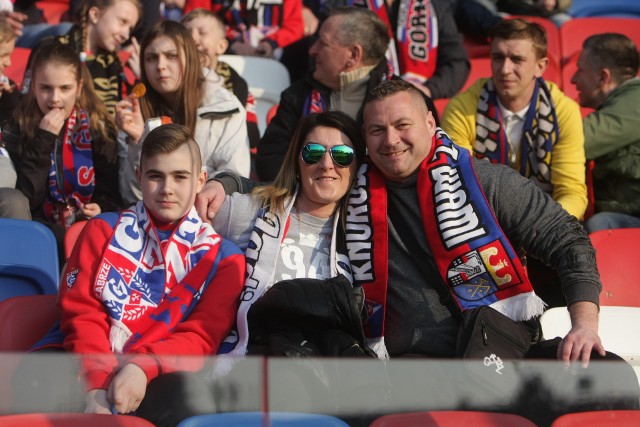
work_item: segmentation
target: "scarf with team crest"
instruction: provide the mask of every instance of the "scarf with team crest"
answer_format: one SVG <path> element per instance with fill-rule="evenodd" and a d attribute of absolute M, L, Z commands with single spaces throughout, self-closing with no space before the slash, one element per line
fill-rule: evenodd
<path fill-rule="evenodd" d="M 194 208 L 180 221 L 167 240 L 161 241 L 158 232 L 143 203 L 139 201 L 131 208 L 122 212 L 114 228 L 112 236 L 101 261 L 94 285 L 94 293 L 107 310 L 110 322 L 110 342 L 113 353 L 129 352 L 145 344 L 159 341 L 167 337 L 179 323 L 188 317 L 215 274 L 215 263 L 221 239 L 209 224 L 203 223 Z"/>
<path fill-rule="evenodd" d="M 520 146 L 518 171 L 525 177 L 533 178 L 542 189 L 548 192 L 552 190 L 550 181 L 551 169 L 551 155 L 552 149 L 559 137 L 558 121 L 551 95 L 548 87 L 543 78 L 537 78 L 535 87 L 526 116 Z M 502 121 L 497 95 L 493 81 L 489 78 L 483 87 L 478 102 L 476 124 L 476 139 L 474 143 L 474 152 L 477 158 L 487 158 L 493 163 L 499 163 L 510 165 L 510 147 Z"/>
<path fill-rule="evenodd" d="M 445 286 L 461 311 L 488 305 L 517 322 L 542 314 L 545 304 L 534 292 L 519 258 L 501 229 L 487 201 L 473 169 L 468 151 L 455 145 L 443 131 L 439 129 L 433 139 L 431 152 L 419 167 L 417 188 L 424 233 Z M 367 316 L 365 327 L 369 346 L 377 353 L 384 348 L 384 327 L 388 277 L 388 251 L 387 192 L 385 179 L 376 167 L 365 162 L 359 170 L 357 184 L 351 194 L 347 224 L 347 245 L 354 273 L 354 285 L 362 285 L 365 292 Z"/>

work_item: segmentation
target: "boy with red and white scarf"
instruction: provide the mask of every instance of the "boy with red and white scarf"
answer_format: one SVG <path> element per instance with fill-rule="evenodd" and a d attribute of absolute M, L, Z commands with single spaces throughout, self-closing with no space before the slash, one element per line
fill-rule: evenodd
<path fill-rule="evenodd" d="M 196 195 L 206 181 L 206 172 L 202 171 L 200 149 L 190 133 L 184 126 L 169 124 L 154 129 L 144 141 L 137 178 L 143 193 L 142 201 L 122 212 L 102 214 L 87 223 L 63 272 L 60 293 L 61 320 L 59 333 L 55 336 L 51 334 L 40 343 L 40 347 L 62 346 L 65 351 L 86 355 L 100 354 L 98 358 L 83 358 L 82 373 L 86 381 L 86 413 L 128 413 L 141 409 L 137 414 L 158 424 L 161 416 L 157 403 L 144 406 L 149 384 L 163 377 L 176 371 L 200 369 L 199 362 L 181 362 L 176 356 L 208 356 L 217 352 L 219 345 L 233 325 L 244 280 L 245 266 L 243 253 L 232 243 L 221 238 L 209 224 L 203 223 L 193 206 Z M 170 395 L 173 390 L 168 387 L 161 393 Z"/>

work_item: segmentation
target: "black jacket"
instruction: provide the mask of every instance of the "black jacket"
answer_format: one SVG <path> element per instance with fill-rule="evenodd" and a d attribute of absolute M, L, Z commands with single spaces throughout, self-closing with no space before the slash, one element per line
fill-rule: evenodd
<path fill-rule="evenodd" d="M 23 143 L 20 138 L 20 132 L 16 123 L 11 123 L 2 130 L 2 139 L 13 161 L 17 174 L 16 188 L 20 190 L 29 200 L 33 218 L 43 218 L 42 209 L 48 190 L 48 178 L 51 162 L 51 153 L 53 152 L 58 136 L 38 128 L 34 140 Z M 116 139 L 115 133 L 112 139 L 105 141 L 93 139 L 92 144 L 92 156 L 95 174 L 95 187 L 91 201 L 98 204 L 103 212 L 120 210 L 122 206 L 118 182 L 118 161 Z"/>
<path fill-rule="evenodd" d="M 258 146 L 256 162 L 256 170 L 261 181 L 270 181 L 274 180 L 280 169 L 294 132 L 304 113 L 304 103 L 312 90 L 317 89 L 325 100 L 329 101 L 331 90 L 312 77 L 313 71 L 310 71 L 305 78 L 295 82 L 282 93 L 276 114 L 269 124 Z M 382 62 L 371 71 L 371 77 L 368 83 L 367 91 L 371 90 L 381 82 L 386 74 L 387 66 L 386 62 Z M 432 99 L 424 97 L 429 108 L 438 122 L 436 111 Z M 361 107 L 358 113 L 357 121 L 362 124 L 362 116 L 363 112 Z M 392 79 L 401 79 L 393 75 Z"/>
<path fill-rule="evenodd" d="M 366 346 L 361 318 L 364 296 L 361 288 L 354 288 L 344 276 L 340 275 L 333 278 L 324 280 L 314 279 L 296 279 L 281 281 L 273 286 L 251 306 L 248 316 L 250 344 L 268 346 L 268 354 L 292 357 L 342 356 L 353 357 L 376 357 L 374 352 Z"/>

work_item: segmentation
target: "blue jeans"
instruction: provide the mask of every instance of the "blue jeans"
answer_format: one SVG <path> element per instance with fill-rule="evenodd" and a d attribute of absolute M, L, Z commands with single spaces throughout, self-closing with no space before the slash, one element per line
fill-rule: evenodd
<path fill-rule="evenodd" d="M 591 233 L 595 231 L 619 228 L 640 228 L 640 218 L 631 215 L 613 212 L 602 212 L 594 215 L 585 222 L 584 226 L 588 233 Z"/>

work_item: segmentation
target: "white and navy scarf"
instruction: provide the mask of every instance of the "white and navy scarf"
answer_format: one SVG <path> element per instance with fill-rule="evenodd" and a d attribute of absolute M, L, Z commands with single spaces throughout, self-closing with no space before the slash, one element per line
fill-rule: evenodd
<path fill-rule="evenodd" d="M 287 233 L 290 220 L 290 214 L 296 199 L 295 195 L 286 201 L 284 212 L 280 213 L 274 212 L 267 207 L 261 208 L 258 213 L 245 254 L 246 262 L 246 276 L 245 285 L 240 298 L 240 304 L 237 316 L 236 326 L 220 346 L 219 354 L 224 354 L 230 356 L 242 356 L 246 354 L 249 335 L 247 317 L 251 305 L 260 298 L 273 283 L 275 271 L 281 244 Z M 332 278 L 342 273 L 348 280 L 352 281 L 351 267 L 347 256 L 338 252 L 338 232 L 339 216 L 337 212 L 334 217 L 332 238 L 330 248 L 330 265 Z M 218 364 L 218 369 L 227 370 L 226 361 Z"/>
<path fill-rule="evenodd" d="M 543 78 L 537 78 L 535 87 L 526 116 L 520 146 L 520 156 L 519 173 L 525 177 L 534 178 L 537 184 L 544 190 L 548 192 L 552 190 L 550 181 L 551 173 L 551 155 L 552 149 L 559 137 L 558 121 L 551 95 L 548 87 Z M 510 165 L 510 148 L 500 112 L 497 95 L 493 81 L 489 78 L 483 87 L 478 102 L 476 122 L 476 139 L 474 143 L 474 153 L 476 157 L 489 159 L 493 163 L 499 163 Z"/>

